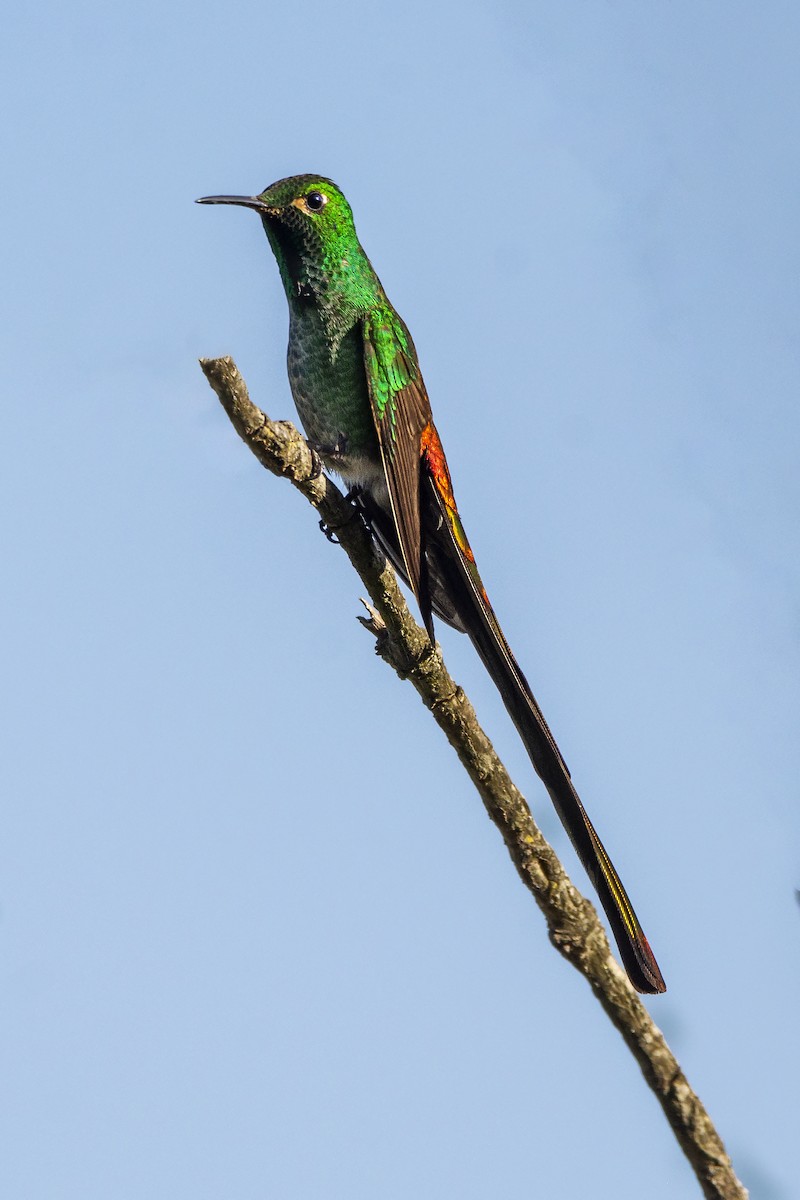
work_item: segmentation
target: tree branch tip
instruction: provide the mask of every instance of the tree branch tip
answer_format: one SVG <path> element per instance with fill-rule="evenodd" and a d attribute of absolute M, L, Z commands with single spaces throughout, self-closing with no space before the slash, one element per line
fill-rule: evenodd
<path fill-rule="evenodd" d="M 240 374 L 233 359 L 229 354 L 215 357 L 202 357 L 198 359 L 201 369 L 207 377 L 212 373 L 226 369 L 230 370 L 237 375 Z"/>

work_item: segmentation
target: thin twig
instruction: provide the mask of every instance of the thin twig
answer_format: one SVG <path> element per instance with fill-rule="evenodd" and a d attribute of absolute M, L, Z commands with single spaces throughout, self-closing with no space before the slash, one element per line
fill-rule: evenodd
<path fill-rule="evenodd" d="M 376 637 L 377 652 L 401 677 L 411 682 L 454 748 L 504 840 L 519 875 L 544 914 L 551 943 L 583 975 L 640 1066 L 709 1200 L 746 1200 L 747 1193 L 735 1175 L 725 1148 L 704 1106 L 690 1086 L 662 1035 L 612 954 L 594 906 L 578 892 L 534 822 L 526 802 L 496 754 L 463 690 L 454 683 L 439 654 L 410 614 L 393 571 L 375 545 L 356 510 L 320 468 L 303 437 L 290 422 L 273 422 L 251 402 L 244 382 L 231 358 L 201 360 L 201 367 L 239 435 L 264 466 L 274 474 L 287 477 L 317 511 L 326 530 L 335 534 L 367 589 L 371 602 L 362 621 Z"/>

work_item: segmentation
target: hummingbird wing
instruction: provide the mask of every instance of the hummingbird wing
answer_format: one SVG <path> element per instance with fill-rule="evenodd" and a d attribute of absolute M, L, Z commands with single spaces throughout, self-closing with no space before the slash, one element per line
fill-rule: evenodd
<path fill-rule="evenodd" d="M 643 994 L 666 991 L 664 980 L 625 889 L 580 800 L 564 760 L 527 681 L 509 647 L 487 595 L 457 509 L 447 462 L 436 430 L 410 335 L 395 311 L 382 308 L 367 315 L 363 324 L 365 366 L 372 409 L 382 454 L 396 536 L 385 521 L 378 531 L 395 564 L 402 558 L 403 572 L 416 595 L 428 633 L 433 641 L 432 611 L 442 611 L 449 623 L 466 630 L 498 690 L 581 861 L 596 890 L 608 918 L 631 982 Z"/>
<path fill-rule="evenodd" d="M 364 357 L 369 396 L 380 448 L 396 538 L 386 527 L 377 529 L 381 540 L 385 541 L 389 556 L 408 581 L 420 606 L 427 631 L 433 642 L 433 628 L 421 523 L 421 438 L 431 419 L 430 405 L 418 365 L 411 336 L 398 314 L 388 305 L 370 310 L 362 322 Z"/>

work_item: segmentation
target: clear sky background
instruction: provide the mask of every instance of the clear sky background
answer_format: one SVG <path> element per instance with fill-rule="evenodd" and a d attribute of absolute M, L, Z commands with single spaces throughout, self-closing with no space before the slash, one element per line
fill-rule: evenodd
<path fill-rule="evenodd" d="M 495 605 L 646 926 L 671 990 L 648 1005 L 713 1116 L 754 1200 L 797 1197 L 800 955 L 798 761 L 798 285 L 799 8 L 788 3 L 630 2 L 366 5 L 235 3 L 17 6 L 6 15 L 1 54 L 3 178 L 2 763 L 0 1169 L 11 1200 L 432 1200 L 535 1196 L 673 1200 L 700 1192 L 636 1066 L 580 978 L 549 948 L 543 922 L 449 747 L 415 697 L 378 660 L 358 623 L 360 584 L 294 491 L 266 474 L 234 435 L 195 360 L 231 352 L 270 415 L 294 417 L 285 374 L 286 306 L 261 225 L 251 212 L 194 207 L 204 193 L 254 193 L 283 175 L 313 170 L 336 178 L 353 204 L 362 241 L 416 341 L 468 529 Z M 465 639 L 443 629 L 443 651 L 577 883 L 587 884 L 501 705 Z"/>

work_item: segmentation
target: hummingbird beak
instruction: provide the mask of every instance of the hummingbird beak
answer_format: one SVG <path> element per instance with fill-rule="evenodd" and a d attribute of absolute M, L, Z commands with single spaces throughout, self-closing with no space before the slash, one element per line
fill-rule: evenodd
<path fill-rule="evenodd" d="M 195 203 L 202 204 L 220 204 L 235 205 L 250 208 L 264 215 L 269 215 L 275 212 L 274 208 L 266 204 L 258 197 L 220 195 L 199 198 Z"/>

